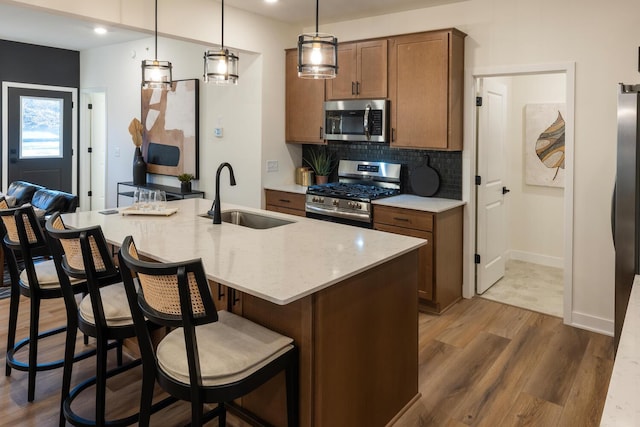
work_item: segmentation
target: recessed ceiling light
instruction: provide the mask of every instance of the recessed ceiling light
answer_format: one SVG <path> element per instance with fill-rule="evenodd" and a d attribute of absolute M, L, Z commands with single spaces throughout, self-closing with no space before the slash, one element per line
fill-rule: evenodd
<path fill-rule="evenodd" d="M 107 29 L 103 27 L 95 27 L 94 30 L 95 33 L 101 35 L 103 35 L 107 33 Z"/>
<path fill-rule="evenodd" d="M 278 2 L 278 0 L 265 0 L 266 3 L 274 3 Z"/>

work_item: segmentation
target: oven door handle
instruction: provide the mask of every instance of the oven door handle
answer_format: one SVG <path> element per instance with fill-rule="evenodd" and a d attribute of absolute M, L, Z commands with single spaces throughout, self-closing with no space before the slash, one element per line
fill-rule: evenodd
<path fill-rule="evenodd" d="M 371 105 L 369 104 L 365 107 L 363 123 L 364 131 L 365 136 L 368 141 L 371 137 L 370 130 L 369 118 L 371 109 Z"/>

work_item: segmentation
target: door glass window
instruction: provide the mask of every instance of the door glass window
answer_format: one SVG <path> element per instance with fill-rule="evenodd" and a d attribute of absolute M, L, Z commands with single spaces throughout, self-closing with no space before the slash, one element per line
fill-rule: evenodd
<path fill-rule="evenodd" d="M 61 158 L 63 153 L 63 99 L 24 96 L 20 96 L 21 125 L 20 132 L 20 159 L 39 158 Z"/>

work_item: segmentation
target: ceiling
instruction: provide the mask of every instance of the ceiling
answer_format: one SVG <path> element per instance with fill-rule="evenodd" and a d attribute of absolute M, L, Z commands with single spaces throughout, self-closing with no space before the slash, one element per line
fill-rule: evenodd
<path fill-rule="evenodd" d="M 81 50 L 149 37 L 148 33 L 133 31 L 114 27 L 108 28 L 107 35 L 99 36 L 93 32 L 94 23 L 63 15 L 46 13 L 34 8 L 17 6 L 0 0 L 0 39 L 9 40 L 74 50 Z M 319 24 L 341 21 L 457 2 L 465 0 L 321 0 L 319 6 Z M 305 26 L 315 26 L 315 9 L 316 3 L 312 0 L 279 0 L 275 3 L 267 3 L 263 0 L 225 0 L 225 6 L 230 6 L 294 25 Z"/>

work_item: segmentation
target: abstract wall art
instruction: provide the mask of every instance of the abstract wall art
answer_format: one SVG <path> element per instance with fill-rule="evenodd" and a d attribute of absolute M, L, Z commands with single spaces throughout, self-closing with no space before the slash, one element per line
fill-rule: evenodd
<path fill-rule="evenodd" d="M 525 105 L 524 117 L 525 121 L 525 183 L 529 185 L 547 186 L 564 188 L 565 160 L 565 128 L 566 104 L 554 103 L 547 104 L 529 104 Z"/>
<path fill-rule="evenodd" d="M 142 102 L 141 113 L 143 128 L 143 156 L 147 164 L 147 172 L 158 174 L 176 176 L 183 173 L 190 173 L 198 178 L 199 150 L 198 132 L 199 126 L 199 100 L 198 96 L 199 80 L 195 79 L 174 81 L 170 90 L 156 89 L 142 89 L 141 98 Z"/>

